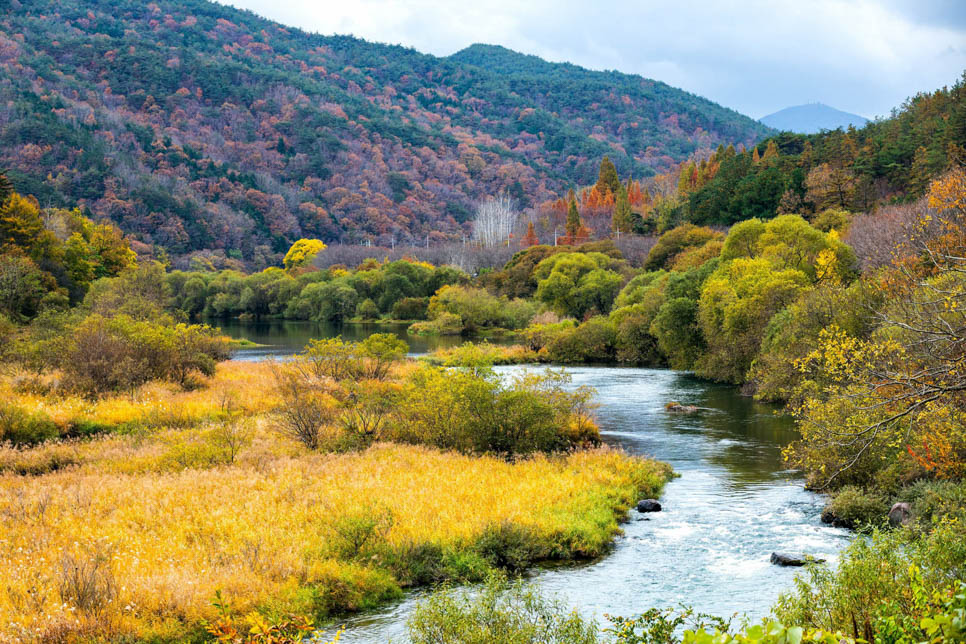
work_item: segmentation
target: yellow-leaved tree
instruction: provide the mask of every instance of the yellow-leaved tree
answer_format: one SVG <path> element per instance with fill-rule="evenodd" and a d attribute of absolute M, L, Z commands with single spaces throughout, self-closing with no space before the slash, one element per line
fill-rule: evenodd
<path fill-rule="evenodd" d="M 327 247 L 321 240 L 315 239 L 306 239 L 302 238 L 294 243 L 286 254 L 283 261 L 286 270 L 293 270 L 308 266 L 320 252 Z"/>

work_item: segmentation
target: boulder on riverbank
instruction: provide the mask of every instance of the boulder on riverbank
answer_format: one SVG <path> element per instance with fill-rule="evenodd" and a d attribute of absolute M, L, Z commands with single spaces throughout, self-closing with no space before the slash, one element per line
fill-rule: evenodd
<path fill-rule="evenodd" d="M 771 563 L 780 566 L 793 566 L 797 567 L 815 563 L 824 563 L 826 560 L 813 557 L 809 555 L 802 555 L 800 556 L 783 553 L 772 552 L 770 559 Z"/>
<path fill-rule="evenodd" d="M 698 412 L 699 410 L 698 406 L 688 405 L 684 405 L 675 401 L 665 404 L 665 410 L 669 412 L 691 414 Z"/>
<path fill-rule="evenodd" d="M 654 512 L 658 512 L 662 510 L 661 504 L 656 499 L 645 499 L 638 502 L 637 506 L 637 510 L 643 513 Z"/>
<path fill-rule="evenodd" d="M 908 524 L 912 517 L 912 509 L 909 503 L 902 502 L 896 502 L 891 508 L 888 515 L 890 527 L 900 527 Z"/>

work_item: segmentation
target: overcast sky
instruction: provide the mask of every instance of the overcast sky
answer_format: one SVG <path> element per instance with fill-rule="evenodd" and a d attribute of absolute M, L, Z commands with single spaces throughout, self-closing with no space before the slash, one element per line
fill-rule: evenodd
<path fill-rule="evenodd" d="M 966 69 L 966 0 L 759 0 L 739 1 L 639 0 L 359 0 L 221 0 L 282 23 L 322 34 L 350 34 L 374 41 L 410 46 L 443 57 L 474 43 L 498 44 L 553 61 L 566 61 L 594 69 L 612 69 L 660 80 L 703 96 L 757 118 L 791 105 L 817 101 L 868 117 L 883 116 L 910 95 L 952 84 Z"/>

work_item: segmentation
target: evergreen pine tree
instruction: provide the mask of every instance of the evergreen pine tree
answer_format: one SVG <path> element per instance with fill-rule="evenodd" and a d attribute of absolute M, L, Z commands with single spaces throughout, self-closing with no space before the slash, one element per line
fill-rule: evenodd
<path fill-rule="evenodd" d="M 576 201 L 576 199 L 572 198 L 569 203 L 566 224 L 566 235 L 569 243 L 572 243 L 576 238 L 581 227 L 581 223 Z"/>
<path fill-rule="evenodd" d="M 615 206 L 612 218 L 612 228 L 615 232 L 624 233 L 631 232 L 633 225 L 633 220 L 632 211 L 628 197 L 627 191 L 622 186 L 617 193 Z"/>
<path fill-rule="evenodd" d="M 605 156 L 600 164 L 598 180 L 596 186 L 602 196 L 608 193 L 616 195 L 621 188 L 621 184 L 615 166 L 608 156 Z"/>

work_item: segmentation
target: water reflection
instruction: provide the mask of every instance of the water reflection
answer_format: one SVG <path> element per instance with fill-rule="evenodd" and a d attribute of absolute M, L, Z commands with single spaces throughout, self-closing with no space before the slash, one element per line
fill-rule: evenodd
<path fill-rule="evenodd" d="M 284 357 L 300 352 L 310 340 L 339 336 L 348 341 L 360 341 L 375 333 L 392 333 L 409 344 L 411 355 L 426 354 L 438 348 L 447 348 L 461 345 L 465 340 L 457 336 L 416 336 L 407 334 L 407 324 L 352 324 L 338 325 L 306 321 L 280 320 L 242 321 L 234 319 L 224 320 L 209 320 L 208 324 L 219 328 L 228 336 L 237 339 L 246 339 L 262 346 L 241 348 L 235 352 L 235 360 L 255 361 L 273 357 Z M 508 341 L 495 338 L 487 341 L 497 344 Z"/>

